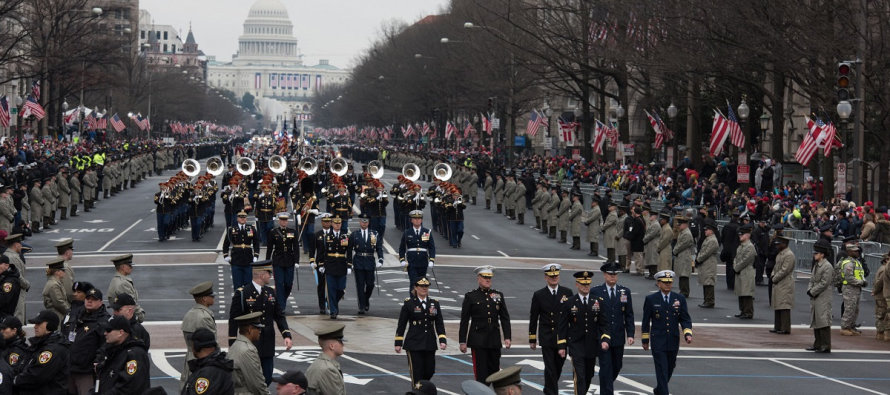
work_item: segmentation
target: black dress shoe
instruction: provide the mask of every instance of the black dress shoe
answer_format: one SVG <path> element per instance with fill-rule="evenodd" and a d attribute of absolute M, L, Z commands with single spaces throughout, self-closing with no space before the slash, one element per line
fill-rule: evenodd
<path fill-rule="evenodd" d="M 824 349 L 820 349 L 814 351 L 817 353 L 831 353 L 831 350 L 826 348 Z"/>
<path fill-rule="evenodd" d="M 369 310 L 369 306 L 366 306 L 364 309 L 365 312 L 368 312 Z"/>
<path fill-rule="evenodd" d="M 774 329 L 772 329 L 768 331 L 771 333 L 778 333 L 780 332 Z"/>
<path fill-rule="evenodd" d="M 320 315 L 324 315 L 326 314 L 326 310 L 324 309 L 320 309 L 318 314 Z"/>
<path fill-rule="evenodd" d="M 699 304 L 698 307 L 703 308 L 714 308 L 714 305 L 712 304 Z"/>
<path fill-rule="evenodd" d="M 359 315 L 363 315 L 365 314 L 365 310 L 361 309 L 360 308 L 357 314 Z"/>
<path fill-rule="evenodd" d="M 337 314 L 331 314 L 330 317 L 330 319 L 335 320 L 333 319 L 337 319 Z"/>
<path fill-rule="evenodd" d="M 817 348 L 814 346 L 812 346 L 805 349 L 807 351 L 817 351 Z"/>
<path fill-rule="evenodd" d="M 734 317 L 739 318 L 743 316 L 743 314 L 741 313 L 734 315 Z"/>
<path fill-rule="evenodd" d="M 744 315 L 738 318 L 742 319 L 753 319 L 753 315 Z"/>
<path fill-rule="evenodd" d="M 792 333 L 789 331 L 777 331 L 774 333 L 778 334 L 783 335 L 789 335 Z"/>

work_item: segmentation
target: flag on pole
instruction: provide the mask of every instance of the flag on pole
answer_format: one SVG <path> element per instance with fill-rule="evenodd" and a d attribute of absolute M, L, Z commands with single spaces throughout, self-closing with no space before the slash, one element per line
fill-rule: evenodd
<path fill-rule="evenodd" d="M 655 139 L 655 149 L 660 149 L 664 141 L 665 136 L 657 119 L 653 116 L 646 110 L 643 110 L 656 134 Z"/>
<path fill-rule="evenodd" d="M 103 114 L 104 115 L 100 115 L 97 119 L 97 129 L 100 130 L 107 130 L 107 117 Z"/>
<path fill-rule="evenodd" d="M 422 135 L 424 136 L 428 135 L 431 131 L 429 124 L 427 122 L 423 122 L 422 127 Z"/>
<path fill-rule="evenodd" d="M 608 128 L 608 127 L 598 120 L 595 120 L 595 134 L 592 145 L 594 152 L 599 155 L 603 155 L 603 147 Z"/>
<path fill-rule="evenodd" d="M 464 135 L 464 139 L 466 139 L 470 138 L 471 134 L 476 131 L 471 121 L 469 120 L 465 120 Z"/>
<path fill-rule="evenodd" d="M 446 123 L 445 134 L 445 139 L 448 140 L 450 139 L 452 135 L 456 132 L 456 129 L 453 124 L 449 121 Z"/>
<path fill-rule="evenodd" d="M 728 100 L 727 101 L 728 111 L 727 116 L 729 124 L 729 128 L 731 140 L 731 143 L 737 147 L 744 147 L 745 143 L 745 137 L 734 112 Z"/>
<path fill-rule="evenodd" d="M 798 150 L 795 154 L 795 160 L 802 165 L 807 166 L 812 158 L 816 153 L 824 138 L 822 127 L 808 117 L 805 117 L 806 123 L 808 127 L 808 133 L 804 138 Z"/>
<path fill-rule="evenodd" d="M 41 94 L 40 82 L 39 80 L 35 80 L 32 84 L 32 91 L 31 95 L 35 98 L 36 102 L 40 100 Z"/>
<path fill-rule="evenodd" d="M 709 152 L 711 156 L 715 156 L 719 155 L 728 136 L 730 127 L 729 122 L 719 111 L 715 110 L 714 120 L 712 126 L 712 132 L 710 142 L 710 147 Z"/>
<path fill-rule="evenodd" d="M 112 127 L 115 131 L 119 133 L 123 131 L 126 127 L 125 125 L 120 118 L 116 112 L 111 118 L 111 123 Z"/>
<path fill-rule="evenodd" d="M 7 96 L 3 95 L 5 96 L 0 97 L 0 126 L 4 127 L 8 127 L 10 124 L 10 115 L 8 101 Z"/>
<path fill-rule="evenodd" d="M 491 121 L 490 117 L 484 114 L 480 114 L 480 117 L 482 121 L 483 130 L 489 135 L 491 135 L 493 130 L 492 122 Z"/>
<path fill-rule="evenodd" d="M 617 128 L 617 125 L 613 123 L 609 126 L 607 126 L 606 133 L 606 137 L 610 139 L 610 145 L 613 149 L 617 149 L 619 145 L 619 132 Z"/>
<path fill-rule="evenodd" d="M 86 126 L 86 130 L 95 130 L 98 128 L 97 121 L 92 112 L 85 118 Z"/>
<path fill-rule="evenodd" d="M 546 121 L 537 110 L 533 109 L 531 112 L 530 118 L 527 125 L 526 134 L 530 136 L 534 137 L 542 125 L 546 126 Z"/>
<path fill-rule="evenodd" d="M 674 132 L 670 129 L 667 126 L 657 112 L 653 110 L 653 115 L 656 120 L 658 124 L 660 129 L 664 135 L 664 140 L 667 141 L 673 140 L 674 136 Z"/>
<path fill-rule="evenodd" d="M 576 128 L 578 124 L 575 122 L 568 122 L 560 117 L 558 119 L 558 126 L 560 133 L 560 140 L 568 146 L 572 146 L 574 143 L 574 133 Z"/>
<path fill-rule="evenodd" d="M 45 112 L 42 106 L 35 100 L 33 96 L 29 96 L 25 103 L 23 107 L 22 114 L 23 119 L 33 115 L 37 119 L 35 120 L 40 120 L 46 116 Z"/>
<path fill-rule="evenodd" d="M 816 122 L 822 129 L 825 136 L 822 146 L 824 153 L 825 157 L 829 157 L 833 147 L 843 147 L 843 145 L 837 137 L 837 131 L 834 125 L 831 121 L 826 125 L 821 119 L 817 119 Z"/>

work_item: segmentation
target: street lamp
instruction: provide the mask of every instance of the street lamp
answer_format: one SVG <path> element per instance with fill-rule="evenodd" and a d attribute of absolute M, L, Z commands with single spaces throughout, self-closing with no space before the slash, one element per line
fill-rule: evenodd
<path fill-rule="evenodd" d="M 748 118 L 750 114 L 750 109 L 746 102 L 745 98 L 743 96 L 741 103 L 738 107 L 738 114 L 739 116 L 741 121 L 746 121 Z"/>
<path fill-rule="evenodd" d="M 449 38 L 445 37 L 444 37 L 440 39 L 440 43 L 445 44 L 449 43 L 450 42 Z"/>
<path fill-rule="evenodd" d="M 838 103 L 836 109 L 840 119 L 842 128 L 846 132 L 845 135 L 851 133 L 848 129 L 849 121 L 852 114 L 852 105 L 848 100 L 843 100 Z M 848 163 L 846 142 L 850 138 L 844 138 L 844 147 L 842 147 L 842 159 L 845 164 Z"/>
<path fill-rule="evenodd" d="M 91 9 L 91 11 L 96 17 L 101 16 L 103 13 L 103 9 L 99 7 L 95 7 Z"/>
<path fill-rule="evenodd" d="M 769 129 L 771 116 L 768 112 L 764 112 L 759 119 L 760 121 L 761 138 L 759 142 L 760 144 L 760 149 L 761 153 L 765 152 L 764 145 L 766 131 Z"/>
<path fill-rule="evenodd" d="M 619 103 L 616 109 L 615 108 L 616 116 L 618 119 L 623 118 L 625 114 L 625 110 L 621 104 Z"/>
<path fill-rule="evenodd" d="M 669 118 L 671 129 L 675 128 L 675 120 L 677 116 L 679 111 L 675 104 L 672 101 L 667 109 L 667 113 Z M 674 152 L 671 159 L 671 163 L 666 163 L 666 167 L 675 168 L 674 159 L 677 155 L 676 148 L 676 137 L 674 137 L 673 142 L 673 147 L 671 148 Z M 665 161 L 667 162 L 667 153 L 665 156 Z"/>

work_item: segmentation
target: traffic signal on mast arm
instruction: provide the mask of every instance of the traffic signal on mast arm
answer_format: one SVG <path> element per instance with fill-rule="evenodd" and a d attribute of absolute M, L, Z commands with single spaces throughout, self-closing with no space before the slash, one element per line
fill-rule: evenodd
<path fill-rule="evenodd" d="M 851 93 L 853 90 L 853 74 L 854 72 L 852 62 L 839 62 L 837 68 L 837 79 L 836 84 L 838 100 L 841 101 L 849 101 L 852 97 Z"/>

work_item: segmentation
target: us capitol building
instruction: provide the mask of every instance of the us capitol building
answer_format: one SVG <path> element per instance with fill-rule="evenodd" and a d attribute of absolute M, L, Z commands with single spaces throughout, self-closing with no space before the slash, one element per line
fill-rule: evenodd
<path fill-rule="evenodd" d="M 293 34 L 293 26 L 285 6 L 278 0 L 257 0 L 252 6 L 243 25 L 243 33 L 239 38 L 238 50 L 229 63 L 208 61 L 207 83 L 215 88 L 233 91 L 239 99 L 246 93 L 252 94 L 258 102 L 258 108 L 269 120 L 291 119 L 296 113 L 309 112 L 312 95 L 327 84 L 346 82 L 350 72 L 331 65 L 323 58 L 317 65 L 309 66 L 303 64 L 297 41 Z"/>

